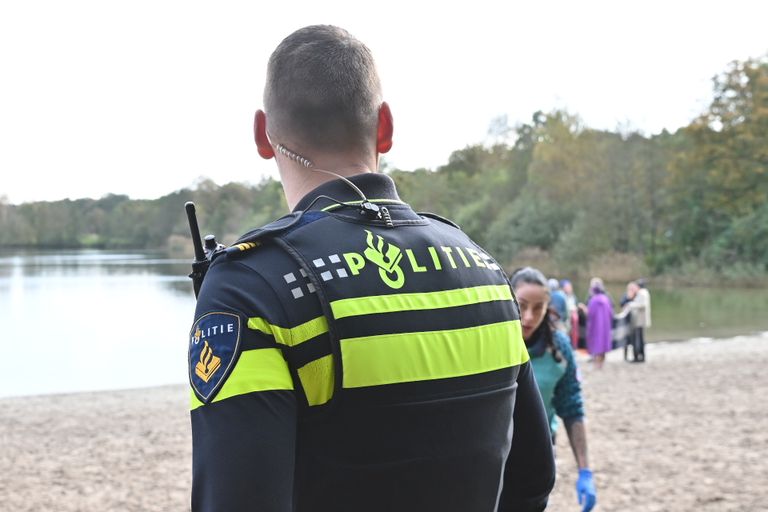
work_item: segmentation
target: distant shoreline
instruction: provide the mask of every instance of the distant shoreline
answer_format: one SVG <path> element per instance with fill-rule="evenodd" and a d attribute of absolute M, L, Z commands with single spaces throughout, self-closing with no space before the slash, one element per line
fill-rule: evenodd
<path fill-rule="evenodd" d="M 768 286 L 768 271 L 729 274 L 715 269 L 693 265 L 684 269 L 671 269 L 659 274 L 651 274 L 640 259 L 640 255 L 628 253 L 613 253 L 597 259 L 586 268 L 569 271 L 562 271 L 547 252 L 535 250 L 523 250 L 519 258 L 504 267 L 508 274 L 513 269 L 529 265 L 535 266 L 543 271 L 547 276 L 567 277 L 573 280 L 587 281 L 593 276 L 601 276 L 606 284 L 622 284 L 642 277 L 646 278 L 650 288 L 656 287 L 668 289 L 677 288 L 762 288 Z M 187 236 L 174 235 L 172 240 L 164 246 L 152 247 L 117 246 L 105 244 L 35 245 L 2 245 L 0 252 L 23 251 L 93 251 L 140 253 L 162 255 L 172 259 L 187 259 L 191 262 L 194 258 L 191 239 Z"/>
<path fill-rule="evenodd" d="M 58 391 L 19 395 L 0 395 L 0 405 L 4 400 L 32 399 L 42 397 L 65 397 L 107 393 L 131 393 L 136 392 L 140 393 L 144 391 L 183 387 L 186 389 L 187 381 L 181 381 L 179 382 L 123 388 L 113 388 L 91 389 Z M 768 331 L 756 331 L 751 333 L 723 336 L 695 337 L 676 339 L 652 340 L 647 342 L 648 345 L 666 345 L 691 344 L 730 341 L 735 341 L 747 338 L 765 339 L 768 344 Z M 623 351 L 621 348 L 613 349 L 610 354 L 620 354 L 623 358 Z"/>

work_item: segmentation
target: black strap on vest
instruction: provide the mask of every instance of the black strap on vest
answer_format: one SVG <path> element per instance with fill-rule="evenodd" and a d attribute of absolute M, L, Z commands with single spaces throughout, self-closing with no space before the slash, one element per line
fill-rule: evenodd
<path fill-rule="evenodd" d="M 342 395 L 343 373 L 340 339 L 328 297 L 324 280 L 320 278 L 316 268 L 307 261 L 297 249 L 281 236 L 277 235 L 272 240 L 280 247 L 304 270 L 315 289 L 315 294 L 319 301 L 322 312 L 326 319 L 330 344 L 330 353 L 333 357 L 334 379 L 333 392 L 329 400 L 326 404 L 332 406 L 338 403 Z M 298 377 L 298 368 L 291 368 L 292 373 Z M 318 354 L 317 359 L 329 354 Z M 329 409 L 333 407 L 325 407 L 322 409 Z"/>
<path fill-rule="evenodd" d="M 417 212 L 417 215 L 433 219 L 449 225 L 457 229 L 461 229 L 458 225 L 452 221 L 446 218 L 436 214 L 429 212 Z"/>
<path fill-rule="evenodd" d="M 317 269 L 308 262 L 285 238 L 292 229 L 330 215 L 326 212 L 315 210 L 306 212 L 302 211 L 294 212 L 262 227 L 253 230 L 240 237 L 232 246 L 226 248 L 217 255 L 224 254 L 235 256 L 254 247 L 267 238 L 273 242 L 290 256 L 306 274 L 313 285 L 323 313 L 328 324 L 328 332 L 330 340 L 330 353 L 333 357 L 334 365 L 334 389 L 328 405 L 337 403 L 341 394 L 343 373 L 340 342 L 330 304 L 327 295 L 324 282 L 317 273 Z M 298 375 L 299 364 L 296 358 L 289 356 L 285 358 L 293 377 L 301 382 Z M 316 356 L 308 361 L 301 361 L 301 366 L 329 354 L 320 353 L 311 355 Z M 291 352 L 292 346 L 286 350 Z"/>
<path fill-rule="evenodd" d="M 245 245 L 259 242 L 263 238 L 277 235 L 297 225 L 303 219 L 305 211 L 296 211 L 282 217 L 264 226 L 255 229 L 243 235 L 236 240 L 234 244 L 227 248 L 222 252 L 228 254 L 235 254 L 253 246 L 248 247 L 244 247 Z"/>

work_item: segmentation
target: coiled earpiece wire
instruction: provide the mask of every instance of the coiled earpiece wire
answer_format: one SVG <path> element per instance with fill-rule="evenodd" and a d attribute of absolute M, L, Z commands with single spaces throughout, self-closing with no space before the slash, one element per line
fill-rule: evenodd
<path fill-rule="evenodd" d="M 381 217 L 381 209 L 376 205 L 369 201 L 360 188 L 355 185 L 352 181 L 341 175 L 332 171 L 315 167 L 313 162 L 309 159 L 291 150 L 282 144 L 273 145 L 277 152 L 289 159 L 294 161 L 306 168 L 331 175 L 341 180 L 351 187 L 361 198 L 361 214 L 380 219 Z M 333 201 L 340 204 L 346 204 L 334 199 Z"/>

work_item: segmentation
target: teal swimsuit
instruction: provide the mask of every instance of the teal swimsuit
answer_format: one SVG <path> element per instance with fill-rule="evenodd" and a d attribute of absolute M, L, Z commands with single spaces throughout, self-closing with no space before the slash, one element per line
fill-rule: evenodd
<path fill-rule="evenodd" d="M 565 334 L 559 331 L 553 331 L 553 340 L 562 357 L 560 362 L 556 362 L 551 352 L 543 350 L 543 342 L 537 341 L 528 348 L 535 376 L 546 410 L 551 432 L 554 436 L 558 425 L 557 416 L 564 420 L 576 420 L 584 418 L 584 411 L 578 370 L 571 345 Z"/>

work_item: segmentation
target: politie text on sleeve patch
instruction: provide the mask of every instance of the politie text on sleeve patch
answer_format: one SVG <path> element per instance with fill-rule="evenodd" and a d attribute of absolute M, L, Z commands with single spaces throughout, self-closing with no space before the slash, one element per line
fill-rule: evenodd
<path fill-rule="evenodd" d="M 202 316 L 195 321 L 190 332 L 190 340 L 188 353 L 190 382 L 198 397 L 205 403 L 209 403 L 220 389 L 231 372 L 237 356 L 240 343 L 240 319 L 237 314 L 220 312 L 211 312 Z"/>

